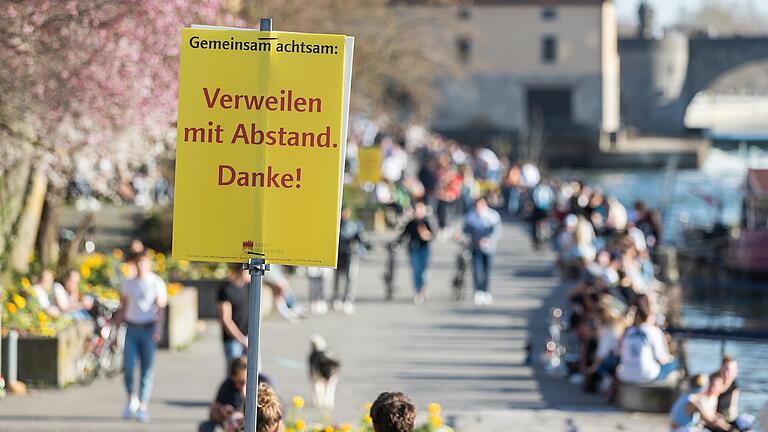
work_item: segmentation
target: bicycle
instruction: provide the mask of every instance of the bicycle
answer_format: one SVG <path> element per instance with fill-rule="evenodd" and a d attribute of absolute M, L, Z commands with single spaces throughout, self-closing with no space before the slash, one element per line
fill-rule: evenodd
<path fill-rule="evenodd" d="M 126 329 L 124 325 L 115 325 L 113 318 L 120 306 L 119 300 L 98 300 L 94 299 L 93 306 L 89 312 L 95 322 L 95 330 L 93 335 L 87 340 L 83 356 L 77 361 L 78 375 L 78 381 L 82 384 L 89 384 L 97 377 L 113 377 L 123 370 L 123 354 Z"/>

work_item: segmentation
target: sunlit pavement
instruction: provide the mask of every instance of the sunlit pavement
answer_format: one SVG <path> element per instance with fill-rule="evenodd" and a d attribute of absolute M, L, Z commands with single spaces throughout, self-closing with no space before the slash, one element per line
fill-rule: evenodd
<path fill-rule="evenodd" d="M 423 412 L 430 401 L 442 404 L 446 419 L 465 431 L 553 431 L 664 430 L 667 421 L 661 415 L 631 415 L 616 411 L 595 396 L 586 396 L 563 380 L 550 379 L 523 364 L 528 338 L 540 347 L 546 322 L 546 310 L 563 290 L 552 270 L 552 255 L 531 251 L 523 226 L 507 224 L 495 263 L 491 286 L 495 301 L 492 306 L 473 306 L 469 288 L 462 304 L 450 300 L 450 281 L 454 273 L 457 246 L 447 241 L 434 243 L 427 301 L 422 307 L 413 305 L 410 272 L 404 252 L 400 252 L 395 301 L 384 302 L 383 274 L 386 236 L 377 238 L 374 251 L 359 267 L 357 313 L 349 316 L 331 312 L 293 324 L 274 316 L 265 321 L 262 334 L 263 371 L 271 376 L 280 395 L 288 402 L 294 394 L 310 399 L 306 368 L 310 335 L 323 334 L 342 361 L 342 376 L 337 392 L 337 408 L 330 414 L 334 421 L 357 423 L 363 414 L 363 405 L 385 390 L 406 391 Z M 74 387 L 64 390 L 40 390 L 23 397 L 10 397 L 0 403 L 0 430 L 191 431 L 207 416 L 207 407 L 225 373 L 218 326 L 210 321 L 206 332 L 187 350 L 175 353 L 161 352 L 157 360 L 150 424 L 143 425 L 119 418 L 125 400 L 121 377 L 99 381 L 88 387 Z M 291 282 L 300 299 L 306 300 L 308 290 L 305 278 L 294 277 Z M 324 414 L 306 407 L 301 415 L 308 420 L 317 420 Z"/>

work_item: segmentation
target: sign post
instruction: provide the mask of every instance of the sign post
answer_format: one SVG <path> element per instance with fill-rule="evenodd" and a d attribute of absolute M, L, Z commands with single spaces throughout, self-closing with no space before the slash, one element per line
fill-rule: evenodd
<path fill-rule="evenodd" d="M 250 275 L 249 312 L 245 414 L 245 431 L 255 432 L 257 428 L 261 293 L 262 278 L 272 264 L 336 267 L 350 93 L 354 37 L 343 35 L 279 32 L 273 31 L 271 19 L 261 18 L 259 30 L 194 25 L 181 31 L 181 45 L 173 229 L 173 257 L 178 260 L 218 262 L 243 262 Z"/>
<path fill-rule="evenodd" d="M 247 364 L 245 416 L 245 432 L 257 432 L 258 410 L 258 392 L 259 384 L 258 380 L 260 353 L 260 333 L 262 276 L 269 270 L 269 266 L 263 258 L 249 258 L 246 265 L 249 271 L 250 277 L 249 308 Z M 272 31 L 272 18 L 261 18 L 259 31 Z"/>

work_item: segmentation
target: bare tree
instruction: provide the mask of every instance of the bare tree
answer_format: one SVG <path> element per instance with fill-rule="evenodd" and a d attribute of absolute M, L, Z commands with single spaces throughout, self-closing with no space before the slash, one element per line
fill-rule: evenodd
<path fill-rule="evenodd" d="M 765 34 L 768 30 L 768 16 L 756 9 L 753 3 L 737 8 L 721 0 L 707 0 L 699 8 L 692 11 L 686 10 L 681 10 L 679 27 L 694 32 L 704 32 L 712 36 L 747 35 Z"/>
<path fill-rule="evenodd" d="M 310 7 L 305 0 L 276 0 L 254 1 L 242 0 L 241 15 L 251 26 L 257 25 L 259 17 L 267 16 L 274 19 L 274 30 L 345 34 L 356 37 L 353 73 L 352 111 L 375 116 L 383 112 L 400 114 L 411 119 L 424 119 L 428 116 L 433 100 L 433 81 L 435 77 L 450 70 L 454 60 L 446 58 L 442 49 L 435 49 L 435 41 L 442 40 L 444 44 L 454 41 L 452 26 L 439 24 L 440 14 L 436 13 L 427 17 L 408 13 L 408 7 L 389 0 L 314 0 Z M 436 12 L 441 8 L 450 7 L 451 1 L 431 2 Z"/>

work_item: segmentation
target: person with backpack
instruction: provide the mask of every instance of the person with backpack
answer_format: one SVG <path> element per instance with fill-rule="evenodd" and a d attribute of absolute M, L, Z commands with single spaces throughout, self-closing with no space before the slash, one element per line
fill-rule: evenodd
<path fill-rule="evenodd" d="M 633 384 L 643 384 L 664 380 L 679 368 L 679 362 L 669 352 L 665 336 L 662 330 L 654 324 L 655 316 L 651 310 L 649 297 L 645 295 L 639 295 L 636 300 L 634 325 L 628 328 L 624 334 L 620 344 L 620 362 L 617 369 L 617 377 L 621 382 Z"/>

